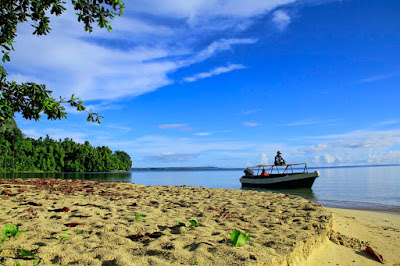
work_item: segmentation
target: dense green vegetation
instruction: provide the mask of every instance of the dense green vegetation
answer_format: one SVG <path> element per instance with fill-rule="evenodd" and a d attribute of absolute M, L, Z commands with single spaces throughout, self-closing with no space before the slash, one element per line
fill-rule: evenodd
<path fill-rule="evenodd" d="M 31 138 L 25 138 L 20 131 L 13 120 L 8 122 L 5 126 L 0 128 L 0 172 L 25 172 L 48 171 L 77 172 L 105 172 L 121 170 L 130 170 L 132 163 L 131 158 L 126 152 L 120 151 L 112 152 L 107 146 L 98 147 L 94 147 L 87 141 L 83 144 L 79 144 L 68 138 L 57 141 L 52 139 L 48 136 L 36 140 Z"/>

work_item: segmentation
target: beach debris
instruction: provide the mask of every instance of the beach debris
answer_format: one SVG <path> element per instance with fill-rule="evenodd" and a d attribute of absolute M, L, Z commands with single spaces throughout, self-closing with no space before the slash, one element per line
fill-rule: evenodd
<path fill-rule="evenodd" d="M 175 249 L 174 245 L 172 244 L 166 243 L 168 244 L 165 244 L 162 248 L 167 250 L 171 250 Z"/>
<path fill-rule="evenodd" d="M 152 205 L 156 205 L 156 206 L 160 204 L 156 201 L 150 201 L 149 203 Z"/>
<path fill-rule="evenodd" d="M 151 238 L 158 238 L 162 236 L 163 235 L 165 234 L 161 232 L 154 232 L 152 233 L 146 233 L 146 236 L 149 236 Z"/>
<path fill-rule="evenodd" d="M 24 205 L 38 206 L 42 206 L 43 204 L 30 201 L 25 204 Z"/>
<path fill-rule="evenodd" d="M 33 260 L 33 265 L 39 264 L 40 260 L 41 260 L 40 258 L 36 258 L 36 255 L 31 251 L 26 250 L 22 249 L 20 250 L 19 251 L 19 256 L 20 256 L 19 258 L 26 260 L 28 259 Z M 16 264 L 19 265 L 21 264 Z"/>
<path fill-rule="evenodd" d="M 208 206 L 210 207 L 206 207 L 205 210 L 211 210 L 218 211 L 222 211 L 218 208 L 214 208 L 216 207 Z"/>
<path fill-rule="evenodd" d="M 139 240 L 145 236 L 140 232 L 138 234 L 130 235 L 126 237 L 133 241 Z"/>
<path fill-rule="evenodd" d="M 238 230 L 234 230 L 231 235 L 231 241 L 233 245 L 237 247 L 241 247 L 245 245 L 245 243 L 249 240 L 251 235 L 248 233 L 242 233 L 242 232 Z"/>
<path fill-rule="evenodd" d="M 185 226 L 185 223 L 184 223 L 177 219 L 176 222 L 177 222 L 179 227 L 181 226 Z"/>
<path fill-rule="evenodd" d="M 43 199 L 50 200 L 59 200 L 56 198 L 52 198 L 46 195 L 46 197 L 45 195 Z"/>
<path fill-rule="evenodd" d="M 224 238 L 225 239 L 218 240 L 217 242 L 222 244 L 223 243 L 229 243 L 229 240 Z"/>
<path fill-rule="evenodd" d="M 227 212 L 225 212 L 218 218 L 222 219 L 227 218 L 231 218 L 235 217 L 234 213 L 226 211 Z"/>
<path fill-rule="evenodd" d="M 369 254 L 375 259 L 383 264 L 384 264 L 384 261 L 382 256 L 371 248 L 372 247 L 367 246 L 365 249 L 365 251 Z"/>
<path fill-rule="evenodd" d="M 67 207 L 62 207 L 64 208 L 60 208 L 52 210 L 48 210 L 48 211 L 61 212 L 67 212 L 71 210 Z"/>
<path fill-rule="evenodd" d="M 32 207 L 30 208 L 29 208 L 23 211 L 23 212 L 27 212 L 28 214 L 28 218 L 30 219 L 36 216 L 37 214 L 37 213 Z"/>
<path fill-rule="evenodd" d="M 11 196 L 15 196 L 14 195 L 11 190 L 7 189 L 6 189 L 2 191 L 1 195 Z"/>
<path fill-rule="evenodd" d="M 127 236 L 127 238 L 128 238 L 133 241 L 143 240 L 151 238 L 158 238 L 165 234 L 161 232 L 156 231 L 158 232 L 148 233 L 144 234 L 140 232 L 137 234 Z"/>
<path fill-rule="evenodd" d="M 85 225 L 83 223 L 79 223 L 75 222 L 73 223 L 69 223 L 65 224 L 65 226 L 70 227 L 75 227 L 79 225 Z"/>
<path fill-rule="evenodd" d="M 91 215 L 86 215 L 74 214 L 69 217 L 82 218 L 88 218 L 93 216 Z"/>

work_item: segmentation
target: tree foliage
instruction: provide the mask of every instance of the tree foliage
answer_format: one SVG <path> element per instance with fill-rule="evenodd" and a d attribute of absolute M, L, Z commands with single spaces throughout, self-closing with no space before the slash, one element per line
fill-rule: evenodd
<path fill-rule="evenodd" d="M 84 144 L 76 143 L 71 139 L 67 138 L 63 140 L 56 141 L 47 136 L 36 140 L 32 138 L 25 138 L 17 127 L 12 128 L 14 129 L 0 132 L 0 172 L 26 172 L 47 171 L 70 172 L 106 172 L 122 170 L 126 171 L 130 169 L 132 165 L 131 157 L 125 152 L 121 151 L 112 152 L 107 146 L 97 147 L 93 147 L 87 140 Z"/>
<path fill-rule="evenodd" d="M 60 16 L 66 9 L 66 2 L 61 0 L 0 0 L 0 43 L 2 55 L 2 63 L 0 63 L 0 125 L 4 123 L 8 118 L 12 118 L 16 112 L 21 112 L 24 118 L 39 120 L 43 112 L 51 120 L 66 118 L 66 112 L 63 104 L 68 104 L 80 111 L 87 110 L 82 101 L 72 95 L 71 99 L 60 98 L 56 99 L 51 96 L 52 91 L 46 89 L 46 85 L 42 84 L 37 84 L 33 82 L 19 83 L 7 80 L 7 73 L 3 65 L 10 60 L 10 51 L 14 50 L 13 43 L 17 35 L 17 25 L 31 20 L 34 35 L 47 35 L 50 31 L 50 16 Z M 120 0 L 70 0 L 76 12 L 78 21 L 83 23 L 85 31 L 93 31 L 93 23 L 97 23 L 100 28 L 106 28 L 109 32 L 112 28 L 110 22 L 116 15 L 121 16 L 124 8 L 124 3 Z M 91 111 L 88 116 L 88 121 L 96 122 L 100 123 L 101 116 Z"/>

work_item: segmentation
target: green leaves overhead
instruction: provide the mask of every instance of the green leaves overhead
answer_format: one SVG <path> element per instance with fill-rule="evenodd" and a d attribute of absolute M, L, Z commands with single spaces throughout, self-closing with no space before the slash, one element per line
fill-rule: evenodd
<path fill-rule="evenodd" d="M 17 35 L 17 25 L 27 21 L 32 21 L 33 35 L 46 35 L 51 31 L 50 24 L 50 15 L 60 16 L 66 9 L 66 2 L 61 0 L 0 0 L 0 44 L 2 55 L 2 65 L 0 65 L 0 126 L 8 118 L 12 118 L 16 112 L 21 112 L 24 118 L 39 120 L 43 112 L 51 120 L 66 118 L 67 114 L 63 105 L 66 104 L 76 108 L 79 111 L 86 111 L 82 101 L 72 96 L 69 101 L 61 97 L 57 100 L 51 97 L 52 91 L 46 89 L 45 84 L 37 84 L 32 82 L 22 83 L 18 83 L 7 80 L 7 73 L 3 65 L 7 62 L 10 61 L 10 51 L 14 50 L 13 44 Z M 91 32 L 93 29 L 92 23 L 96 23 L 99 28 L 106 28 L 109 32 L 112 28 L 110 22 L 116 15 L 121 16 L 124 9 L 124 3 L 120 0 L 72 0 L 71 2 L 75 10 L 79 22 L 83 22 L 85 31 Z M 101 116 L 91 111 L 88 114 L 88 121 L 100 123 Z"/>

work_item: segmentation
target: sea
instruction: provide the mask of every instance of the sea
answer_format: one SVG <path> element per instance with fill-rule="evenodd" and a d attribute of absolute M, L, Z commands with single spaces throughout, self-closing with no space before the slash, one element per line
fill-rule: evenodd
<path fill-rule="evenodd" d="M 393 166 L 370 166 L 319 168 L 309 168 L 309 171 L 318 170 L 320 174 L 311 189 L 289 189 L 283 190 L 251 189 L 261 191 L 271 191 L 281 193 L 297 195 L 326 207 L 331 207 L 389 212 L 400 214 L 400 165 Z M 162 185 L 163 186 L 191 186 L 215 188 L 238 189 L 242 189 L 239 179 L 243 174 L 243 170 L 209 170 L 181 171 L 137 171 L 110 173 L 26 173 L 0 174 L 0 178 L 27 178 L 31 177 L 42 178 L 52 177 L 53 178 L 66 178 L 105 181 L 119 181 L 128 182 L 150 186 Z"/>

